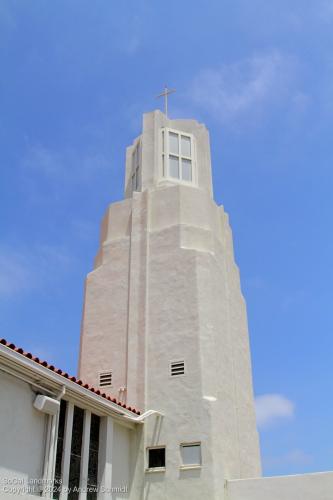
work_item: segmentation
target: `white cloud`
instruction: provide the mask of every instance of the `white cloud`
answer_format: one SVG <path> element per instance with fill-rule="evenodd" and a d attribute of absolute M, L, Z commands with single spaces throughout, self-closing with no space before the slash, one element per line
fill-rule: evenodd
<path fill-rule="evenodd" d="M 23 255 L 3 249 L 0 249 L 0 297 L 6 298 L 16 294 L 17 293 L 25 290 L 31 287 L 33 279 L 29 265 L 26 259 Z"/>
<path fill-rule="evenodd" d="M 245 117 L 251 115 L 251 121 L 258 119 L 258 115 L 281 100 L 293 100 L 294 96 L 301 95 L 299 90 L 295 89 L 295 80 L 297 72 L 298 62 L 294 57 L 275 51 L 267 54 L 258 55 L 229 64 L 225 64 L 217 68 L 207 69 L 200 72 L 192 83 L 190 90 L 190 97 L 197 106 L 202 108 L 210 113 L 222 123 L 236 122 Z"/>
<path fill-rule="evenodd" d="M 58 151 L 47 148 L 41 145 L 30 145 L 27 149 L 26 153 L 22 161 L 23 168 L 31 172 L 33 171 L 51 179 L 66 183 L 71 182 L 88 182 L 95 176 L 100 175 L 101 171 L 106 171 L 109 167 L 109 162 L 104 155 L 98 153 L 82 154 L 74 150 L 67 149 L 62 151 Z"/>
<path fill-rule="evenodd" d="M 267 394 L 256 397 L 255 403 L 256 407 L 257 423 L 259 427 L 266 427 L 271 425 L 281 420 L 285 419 L 289 419 L 293 418 L 295 410 L 295 406 L 293 402 L 288 399 L 284 396 L 279 394 Z"/>
<path fill-rule="evenodd" d="M 14 297 L 22 293 L 34 290 L 48 284 L 52 281 L 54 285 L 64 271 L 68 270 L 72 261 L 66 250 L 60 247 L 45 245 L 39 245 L 39 246 L 18 252 L 8 247 L 0 247 L 0 297 L 7 299 Z"/>

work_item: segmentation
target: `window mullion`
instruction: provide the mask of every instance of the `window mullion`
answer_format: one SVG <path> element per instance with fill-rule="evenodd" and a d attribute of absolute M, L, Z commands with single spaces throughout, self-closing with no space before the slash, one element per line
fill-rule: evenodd
<path fill-rule="evenodd" d="M 79 500 L 86 500 L 87 496 L 88 473 L 89 455 L 90 438 L 91 418 L 91 412 L 86 409 L 84 417 L 84 422 L 82 444 L 81 458 L 80 477 L 80 489 Z"/>
<path fill-rule="evenodd" d="M 67 500 L 68 494 L 69 477 L 70 461 L 71 452 L 72 434 L 73 421 L 74 407 L 73 403 L 68 402 L 66 415 L 65 428 L 64 441 L 62 463 L 62 486 L 60 496 L 60 500 Z"/>

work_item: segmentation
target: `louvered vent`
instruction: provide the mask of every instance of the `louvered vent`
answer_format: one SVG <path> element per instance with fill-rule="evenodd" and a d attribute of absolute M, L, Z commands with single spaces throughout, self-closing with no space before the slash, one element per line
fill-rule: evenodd
<path fill-rule="evenodd" d="M 170 367 L 170 374 L 172 377 L 175 376 L 184 375 L 185 373 L 185 363 L 182 359 L 182 361 L 179 361 L 171 362 Z"/>
<path fill-rule="evenodd" d="M 101 387 L 105 387 L 112 386 L 112 372 L 110 371 L 108 372 L 103 372 L 99 374 L 99 386 Z"/>

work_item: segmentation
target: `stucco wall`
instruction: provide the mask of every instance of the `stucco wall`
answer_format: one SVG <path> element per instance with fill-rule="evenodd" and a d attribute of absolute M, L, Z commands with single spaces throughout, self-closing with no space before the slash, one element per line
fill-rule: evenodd
<path fill-rule="evenodd" d="M 159 445 L 166 445 L 166 471 L 145 472 L 144 498 L 155 500 L 165 498 L 222 499 L 225 478 L 256 477 L 260 475 L 260 461 L 255 419 L 245 301 L 241 295 L 239 273 L 233 257 L 232 235 L 225 212 L 215 204 L 212 195 L 208 132 L 203 126 L 191 120 L 166 123 L 161 112 L 145 115 L 142 139 L 142 192 L 126 193 L 127 199 L 110 206 L 102 227 L 101 246 L 95 269 L 88 275 L 82 329 L 80 376 L 93 384 L 98 383 L 98 369 L 113 369 L 113 387 L 105 389 L 115 395 L 122 394 L 121 387 L 126 386 L 127 403 L 142 409 L 156 409 L 164 414 L 163 420 L 149 419 L 145 422 L 143 448 Z M 161 146 L 159 139 L 163 125 L 193 134 L 195 138 L 196 162 L 198 169 L 197 183 L 190 186 L 163 179 L 160 174 Z M 202 468 L 188 470 L 181 469 L 180 446 L 184 442 L 202 442 Z M 170 361 L 184 360 L 187 372 L 181 377 L 170 377 Z M 128 149 L 126 180 L 130 179 L 132 164 Z M 134 489 L 142 488 L 142 483 L 136 476 Z M 148 465 L 144 462 L 141 472 Z"/>
<path fill-rule="evenodd" d="M 227 493 L 226 500 L 332 500 L 333 496 L 333 471 L 323 473 L 276 477 L 257 479 L 252 479 L 236 480 L 227 482 Z"/>
<path fill-rule="evenodd" d="M 130 484 L 130 442 L 133 432 L 117 424 L 114 424 L 113 448 L 112 467 L 112 485 L 113 491 L 112 500 L 129 498 Z"/>
<path fill-rule="evenodd" d="M 41 478 L 43 471 L 43 463 L 45 440 L 45 416 L 33 408 L 33 403 L 35 396 L 28 384 L 2 372 L 0 376 L 0 427 L 1 431 L 0 450 L 0 493 L 4 486 L 13 488 L 16 486 L 22 490 L 31 480 Z M 21 484 L 23 480 L 25 484 Z"/>

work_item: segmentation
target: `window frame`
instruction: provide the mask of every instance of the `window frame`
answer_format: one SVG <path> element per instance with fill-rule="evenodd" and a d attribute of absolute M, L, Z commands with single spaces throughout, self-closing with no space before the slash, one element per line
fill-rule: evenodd
<path fill-rule="evenodd" d="M 166 445 L 157 445 L 155 446 L 150 446 L 146 448 L 146 467 L 145 472 L 150 472 L 148 473 L 157 472 L 165 472 L 166 470 Z M 164 449 L 165 453 L 165 465 L 162 467 L 149 467 L 149 452 L 152 450 L 156 450 L 159 449 Z"/>
<path fill-rule="evenodd" d="M 199 441 L 196 441 L 192 442 L 184 442 L 180 443 L 179 449 L 181 462 L 180 469 L 184 470 L 189 469 L 197 469 L 202 467 L 202 443 Z M 182 449 L 188 447 L 195 447 L 199 447 L 200 457 L 200 463 L 186 464 L 184 464 L 183 460 Z"/>
<path fill-rule="evenodd" d="M 140 192 L 142 188 L 141 176 L 142 168 L 141 170 L 142 149 L 141 140 L 140 137 L 133 146 L 131 157 L 131 177 L 130 175 L 131 183 L 131 188 L 132 192 Z"/>
<path fill-rule="evenodd" d="M 89 474 L 89 467 L 95 466 L 98 472 L 101 458 L 100 442 L 101 430 L 101 415 L 94 411 L 93 413 L 82 404 L 77 404 L 71 400 L 63 399 L 61 403 L 65 409 L 64 412 L 64 428 L 63 437 L 60 437 L 59 423 L 57 426 L 55 447 L 57 453 L 59 442 L 59 438 L 63 440 L 61 449 L 61 453 L 58 457 L 58 471 L 55 464 L 55 469 L 53 475 L 55 489 L 52 498 L 56 499 L 63 498 L 69 500 L 71 483 L 74 488 L 84 488 L 91 487 L 89 481 L 91 477 Z M 76 427 L 74 419 L 75 412 L 83 414 L 82 429 L 80 427 L 80 444 L 79 446 L 80 454 L 75 453 L 74 443 Z M 98 419 L 98 436 L 97 445 L 93 448 L 91 439 L 92 433 L 92 424 L 93 418 Z M 79 459 L 78 473 L 71 478 L 71 471 L 74 472 L 74 457 Z M 97 480 L 98 484 L 92 487 L 97 489 L 92 493 L 94 498 L 98 498 L 99 479 L 97 471 Z M 78 492 L 77 499 L 81 496 Z"/>
<path fill-rule="evenodd" d="M 185 185 L 198 187 L 197 173 L 196 152 L 196 145 L 194 135 L 190 133 L 167 127 L 162 127 L 160 135 L 160 180 L 176 182 Z M 182 160 L 191 160 L 191 180 L 187 180 L 183 178 Z M 178 158 L 179 178 L 170 175 L 170 156 Z M 191 156 L 183 155 L 181 149 L 181 138 L 182 136 L 190 139 Z M 178 135 L 178 154 L 171 152 L 169 136 L 170 133 Z"/>

